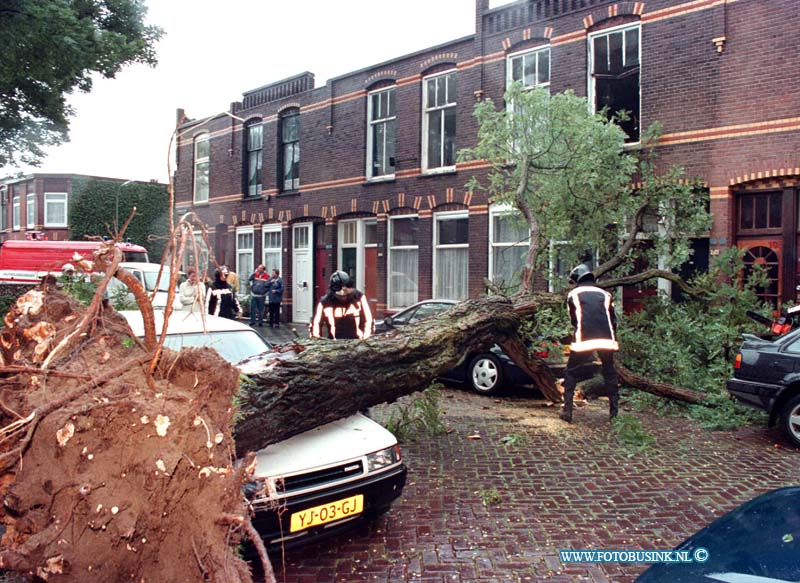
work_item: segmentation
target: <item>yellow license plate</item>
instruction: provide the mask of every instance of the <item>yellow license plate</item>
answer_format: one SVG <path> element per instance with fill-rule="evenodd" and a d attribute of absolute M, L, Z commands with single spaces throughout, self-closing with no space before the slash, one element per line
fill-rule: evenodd
<path fill-rule="evenodd" d="M 319 525 L 356 515 L 363 511 L 363 495 L 359 494 L 354 496 L 296 512 L 291 515 L 290 532 L 295 532 Z"/>

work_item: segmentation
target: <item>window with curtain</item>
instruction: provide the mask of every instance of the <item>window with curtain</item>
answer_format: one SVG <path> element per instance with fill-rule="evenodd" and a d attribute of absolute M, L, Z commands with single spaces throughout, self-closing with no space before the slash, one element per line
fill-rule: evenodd
<path fill-rule="evenodd" d="M 424 79 L 423 96 L 423 171 L 446 169 L 454 169 L 456 161 L 456 101 L 457 97 L 456 78 L 456 73 L 452 71 Z"/>
<path fill-rule="evenodd" d="M 36 217 L 36 197 L 35 193 L 29 193 L 26 197 L 26 229 L 35 229 Z"/>
<path fill-rule="evenodd" d="M 299 115 L 299 110 L 293 109 L 281 113 L 280 120 L 280 132 L 281 140 L 280 145 L 281 191 L 290 191 L 299 189 L 300 138 Z"/>
<path fill-rule="evenodd" d="M 45 213 L 45 227 L 65 227 L 68 225 L 67 220 L 67 193 L 45 193 L 44 197 Z"/>
<path fill-rule="evenodd" d="M 468 233 L 468 216 L 464 212 L 455 214 L 440 214 L 435 217 L 434 232 L 434 275 L 433 298 L 452 299 L 460 300 L 468 297 L 468 266 L 469 256 Z"/>
<path fill-rule="evenodd" d="M 238 293 L 244 293 L 247 291 L 248 279 L 254 270 L 254 233 L 252 227 L 246 227 L 237 229 L 236 235 L 237 269 L 237 274 L 239 277 L 239 286 Z"/>
<path fill-rule="evenodd" d="M 524 267 L 530 242 L 530 229 L 519 213 L 509 209 L 491 210 L 490 237 L 490 279 L 499 287 L 509 292 L 515 291 L 519 287 L 522 268 Z"/>
<path fill-rule="evenodd" d="M 395 175 L 395 91 L 393 87 L 368 94 L 368 126 L 369 124 L 367 151 L 368 155 L 367 166 L 367 179 L 387 178 Z"/>
<path fill-rule="evenodd" d="M 640 28 L 638 24 L 592 35 L 589 39 L 590 64 L 591 68 L 590 91 L 595 112 L 607 107 L 610 116 L 622 110 L 626 112 L 629 119 L 620 122 L 620 126 L 628 136 L 627 142 L 638 142 L 640 127 Z"/>
<path fill-rule="evenodd" d="M 194 147 L 194 203 L 208 203 L 209 195 L 210 147 L 209 135 L 206 133 L 195 138 Z"/>
<path fill-rule="evenodd" d="M 272 269 L 278 269 L 282 271 L 282 231 L 280 226 L 265 226 L 262 235 L 263 240 L 262 249 L 262 261 L 267 271 L 271 274 Z"/>
<path fill-rule="evenodd" d="M 250 123 L 247 127 L 246 137 L 247 145 L 247 195 L 251 197 L 256 197 L 261 195 L 262 188 L 263 138 L 263 127 L 260 120 Z"/>
<path fill-rule="evenodd" d="M 389 250 L 388 299 L 388 309 L 398 309 L 410 306 L 418 301 L 418 244 L 419 220 L 417 216 L 390 217 L 388 228 Z"/>
<path fill-rule="evenodd" d="M 19 231 L 21 222 L 21 207 L 20 196 L 13 196 L 12 203 L 12 228 Z"/>

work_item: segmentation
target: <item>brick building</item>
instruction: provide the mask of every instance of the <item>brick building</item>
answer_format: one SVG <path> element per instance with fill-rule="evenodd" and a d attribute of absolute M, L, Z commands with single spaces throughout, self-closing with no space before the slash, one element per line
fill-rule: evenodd
<path fill-rule="evenodd" d="M 662 160 L 684 166 L 689 174 L 706 180 L 715 221 L 708 238 L 699 244 L 698 263 L 732 245 L 748 247 L 748 261 L 767 264 L 772 281 L 764 296 L 771 299 L 794 300 L 798 283 L 800 136 L 797 26 L 800 21 L 796 0 L 648 0 L 642 3 L 599 0 L 525 0 L 490 9 L 488 0 L 476 0 L 474 34 L 338 77 L 318 89 L 310 72 L 248 91 L 226 113 L 201 119 L 183 119 L 177 151 L 176 196 L 179 213 L 193 211 L 209 226 L 215 256 L 244 275 L 260 262 L 283 270 L 289 319 L 307 321 L 333 269 L 349 270 L 381 315 L 429 297 L 474 297 L 484 292 L 484 277 L 510 279 L 521 261 L 518 232 L 509 225 L 505 209 L 491 207 L 483 194 L 464 189 L 470 177 L 487 172 L 481 163 L 456 163 L 456 150 L 473 145 L 477 128 L 471 112 L 477 99 L 488 96 L 499 102 L 510 79 L 560 92 L 569 89 L 588 99 L 591 107 L 630 110 L 633 119 L 623 127 L 635 143 L 640 129 L 658 120 L 663 125 Z"/>

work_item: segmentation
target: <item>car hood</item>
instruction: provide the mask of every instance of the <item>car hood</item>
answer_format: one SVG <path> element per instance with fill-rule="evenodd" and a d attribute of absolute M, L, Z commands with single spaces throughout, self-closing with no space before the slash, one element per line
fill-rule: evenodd
<path fill-rule="evenodd" d="M 360 414 L 358 414 L 323 425 L 269 446 L 257 453 L 257 465 L 254 478 L 269 478 L 286 477 L 298 472 L 306 472 L 361 458 L 367 452 L 375 452 L 392 446 L 397 443 L 396 439 L 391 433 L 375 422 Z"/>

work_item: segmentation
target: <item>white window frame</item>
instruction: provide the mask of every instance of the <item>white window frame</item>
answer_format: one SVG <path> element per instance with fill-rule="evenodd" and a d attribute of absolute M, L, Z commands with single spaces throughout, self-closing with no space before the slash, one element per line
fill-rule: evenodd
<path fill-rule="evenodd" d="M 68 192 L 44 192 L 44 227 L 60 228 L 68 226 Z M 52 206 L 62 206 L 63 210 L 64 222 L 52 222 L 48 220 L 48 208 Z"/>
<path fill-rule="evenodd" d="M 245 293 L 248 279 L 255 267 L 254 262 L 255 257 L 254 255 L 255 235 L 253 226 L 236 227 L 236 271 L 239 278 L 239 289 L 234 291 L 238 293 Z M 240 247 L 240 235 L 251 235 L 251 239 L 252 243 L 251 247 L 247 248 Z M 241 259 L 242 255 L 249 255 L 252 266 L 250 270 L 243 270 Z"/>
<path fill-rule="evenodd" d="M 210 151 L 211 147 L 210 140 L 210 134 L 206 132 L 198 135 L 194 138 L 193 144 L 194 158 L 193 174 L 194 178 L 193 189 L 193 202 L 196 204 L 205 204 L 209 202 L 210 179 Z M 206 185 L 205 193 L 200 192 L 198 188 L 198 172 L 201 165 L 205 165 Z M 208 156 L 198 157 L 198 146 L 202 143 L 208 143 Z"/>
<path fill-rule="evenodd" d="M 16 195 L 12 197 L 12 229 L 15 231 L 19 231 L 21 226 L 21 200 L 20 195 Z"/>
<path fill-rule="evenodd" d="M 390 124 L 394 124 L 395 130 L 395 172 L 396 169 L 396 86 L 390 86 L 367 93 L 367 137 L 366 176 L 368 181 L 373 182 L 392 180 L 395 178 L 395 173 L 378 175 L 378 176 L 373 175 L 373 127 L 380 125 L 388 126 Z M 394 114 L 383 118 L 373 119 L 373 97 L 381 93 L 392 94 L 386 98 L 394 103 Z M 383 155 L 386 156 L 386 132 L 384 132 L 384 142 Z"/>
<path fill-rule="evenodd" d="M 530 233 L 527 241 L 511 243 L 494 243 L 494 218 L 498 216 L 506 216 L 521 215 L 520 211 L 510 204 L 504 203 L 491 205 L 489 211 L 488 267 L 488 272 L 487 276 L 490 281 L 494 281 L 494 252 L 496 248 L 503 248 L 520 247 L 529 248 L 530 244 Z"/>
<path fill-rule="evenodd" d="M 437 284 L 437 262 L 438 249 L 456 249 L 465 248 L 469 251 L 469 241 L 465 244 L 448 244 L 442 245 L 438 244 L 439 234 L 439 224 L 443 221 L 461 219 L 465 219 L 469 220 L 469 213 L 465 210 L 447 211 L 435 213 L 433 219 L 433 233 L 432 248 L 433 252 L 432 263 L 432 299 L 458 299 L 456 298 L 443 298 L 440 294 Z M 466 281 L 469 282 L 469 260 L 467 260 L 467 268 Z M 467 287 L 466 293 L 466 297 L 469 297 L 469 290 Z"/>
<path fill-rule="evenodd" d="M 449 102 L 441 106 L 435 106 L 428 109 L 427 100 L 428 93 L 427 88 L 427 84 L 432 81 L 441 77 L 457 73 L 457 69 L 451 69 L 423 78 L 422 84 L 422 150 L 421 157 L 423 174 L 436 174 L 452 172 L 456 170 L 455 159 L 452 166 L 441 166 L 433 168 L 429 168 L 428 151 L 428 143 L 429 113 L 436 111 L 442 111 L 446 109 L 453 108 L 457 110 L 457 101 Z M 444 134 L 444 130 L 445 116 L 443 115 L 441 121 L 441 126 L 442 136 L 440 157 L 444 158 L 444 149 L 445 145 Z M 456 134 L 454 137 L 454 142 L 457 135 L 457 119 L 456 121 Z M 456 79 L 456 88 L 459 85 Z"/>
<path fill-rule="evenodd" d="M 512 53 L 507 55 L 506 62 L 506 87 L 510 87 L 513 82 L 513 61 L 519 58 L 523 58 L 523 75 L 522 86 L 525 90 L 536 88 L 546 88 L 549 92 L 551 80 L 552 66 L 550 46 L 546 45 Z M 524 85 L 524 65 L 526 57 L 532 57 L 536 59 L 535 77 L 537 79 L 533 85 Z M 548 56 L 548 78 L 547 82 L 539 83 L 538 80 L 539 55 L 546 53 Z"/>
<path fill-rule="evenodd" d="M 283 272 L 282 262 L 283 260 L 283 230 L 281 224 L 276 224 L 274 225 L 266 225 L 262 226 L 262 252 L 261 263 L 264 265 L 266 270 L 270 273 L 273 268 L 277 268 Z M 279 247 L 267 247 L 267 235 L 278 232 L 280 235 L 281 241 Z M 273 254 L 278 253 L 278 265 L 267 265 L 266 259 L 267 253 Z"/>
<path fill-rule="evenodd" d="M 374 243 L 366 243 L 366 224 L 369 222 L 377 223 L 377 219 L 373 218 L 344 219 L 338 223 L 337 230 L 338 249 L 337 252 L 337 263 L 338 269 L 343 269 L 343 249 L 356 249 L 356 258 L 357 272 L 355 275 L 356 284 L 361 291 L 364 291 L 365 275 L 366 248 L 377 247 L 377 241 Z M 350 224 L 355 226 L 354 232 L 355 240 L 350 242 L 345 242 L 344 237 L 346 230 L 350 228 Z"/>
<path fill-rule="evenodd" d="M 8 191 L 6 186 L 2 186 L 0 189 L 0 230 L 5 231 L 8 227 L 8 219 L 7 215 L 8 207 Z"/>
<path fill-rule="evenodd" d="M 594 73 L 594 39 L 601 36 L 607 36 L 616 32 L 623 32 L 629 29 L 636 28 L 638 32 L 639 62 L 640 71 L 639 84 L 639 134 L 641 139 L 643 125 L 642 120 L 642 80 L 641 76 L 642 64 L 642 53 L 641 22 L 629 23 L 602 30 L 589 34 L 587 38 L 587 96 L 589 111 L 592 113 L 597 113 L 596 106 L 596 91 Z M 625 142 L 626 147 L 634 146 L 640 143 L 640 140 L 635 141 Z M 626 56 L 623 44 L 623 62 Z M 625 36 L 623 33 L 623 43 Z"/>
<path fill-rule="evenodd" d="M 419 279 L 419 244 L 413 245 L 393 245 L 394 225 L 395 220 L 414 218 L 419 221 L 419 214 L 405 214 L 403 215 L 396 215 L 388 217 L 387 240 L 387 283 L 386 287 L 387 291 L 387 310 L 400 310 L 409 306 L 397 306 L 391 304 L 392 292 L 391 276 L 392 256 L 393 251 L 416 251 L 417 255 L 417 259 L 418 281 Z M 419 291 L 417 287 L 417 298 L 408 305 L 410 306 L 419 301 Z"/>
<path fill-rule="evenodd" d="M 263 164 L 264 126 L 262 120 L 253 120 L 245 126 L 245 141 L 246 173 L 247 197 L 257 197 L 261 196 L 263 185 Z M 259 182 L 254 185 L 250 185 L 250 179 L 252 156 L 253 152 L 258 152 L 255 159 L 257 171 L 260 176 Z M 251 133 L 257 127 L 260 133 L 260 146 L 256 149 L 251 149 L 251 141 L 250 137 Z"/>
<path fill-rule="evenodd" d="M 36 228 L 36 193 L 27 193 L 26 198 L 26 230 L 32 230 Z"/>

